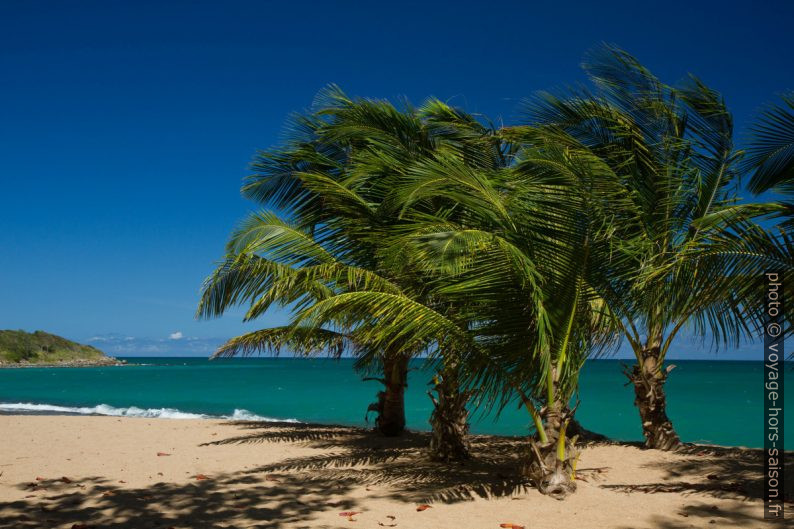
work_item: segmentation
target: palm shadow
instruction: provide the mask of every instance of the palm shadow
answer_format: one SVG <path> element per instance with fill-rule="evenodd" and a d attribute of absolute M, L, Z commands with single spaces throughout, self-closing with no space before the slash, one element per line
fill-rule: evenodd
<path fill-rule="evenodd" d="M 81 525 L 117 529 L 187 527 L 218 529 L 238 526 L 239 522 L 248 527 L 311 527 L 316 516 L 323 512 L 361 510 L 362 506 L 351 492 L 364 486 L 373 495 L 406 503 L 455 502 L 480 497 L 505 496 L 524 492 L 530 487 L 517 473 L 520 439 L 472 435 L 472 460 L 457 464 L 433 463 L 427 458 L 428 434 L 411 432 L 397 438 L 385 438 L 363 429 L 310 424 L 234 422 L 235 426 L 246 433 L 202 445 L 288 442 L 315 449 L 305 456 L 292 458 L 246 470 L 217 474 L 185 483 L 157 483 L 143 488 L 130 488 L 105 476 L 90 476 L 22 483 L 15 486 L 26 495 L 22 500 L 0 503 L 0 527 L 29 528 Z"/>
<path fill-rule="evenodd" d="M 663 471 L 663 481 L 655 483 L 602 485 L 602 487 L 614 489 L 624 492 L 661 493 L 702 493 L 718 498 L 728 498 L 746 500 L 759 500 L 764 498 L 763 470 L 764 466 L 764 450 L 700 445 L 685 445 L 676 452 L 684 456 L 671 461 L 659 461 L 646 465 L 646 467 Z M 786 452 L 787 458 L 784 489 L 787 493 L 788 502 L 792 500 L 794 488 L 794 452 Z"/>
<path fill-rule="evenodd" d="M 356 508 L 356 501 L 349 499 L 333 502 L 323 500 L 330 485 L 319 480 L 308 482 L 298 476 L 286 475 L 259 479 L 252 477 L 242 480 L 237 475 L 221 474 L 207 479 L 184 484 L 162 482 L 143 488 L 124 488 L 104 477 L 92 476 L 71 480 L 67 483 L 57 480 L 51 480 L 21 484 L 17 487 L 29 493 L 23 500 L 0 503 L 0 526 L 9 528 L 72 527 L 127 529 L 183 527 L 199 527 L 211 529 L 234 527 L 236 521 L 245 521 L 245 526 L 274 528 L 302 526 L 310 527 L 313 516 L 321 511 L 332 509 L 348 510 Z"/>
<path fill-rule="evenodd" d="M 719 528 L 727 527 L 738 528 L 758 528 L 763 519 L 762 507 L 756 503 L 743 505 L 727 510 L 722 510 L 714 506 L 701 504 L 686 506 L 677 512 L 666 515 L 654 514 L 649 520 L 656 529 L 689 529 L 702 526 L 704 522 Z M 616 529 L 634 529 L 635 526 L 627 525 Z"/>
<path fill-rule="evenodd" d="M 258 423 L 234 423 L 239 427 L 253 432 L 213 442 L 207 444 L 222 444 L 276 442 L 300 443 L 307 447 L 318 449 L 316 454 L 292 458 L 246 471 L 248 475 L 303 472 L 307 480 L 338 483 L 347 486 L 383 487 L 385 497 L 416 503 L 466 501 L 476 497 L 485 498 L 520 494 L 529 491 L 530 484 L 515 471 L 520 465 L 520 448 L 525 440 L 515 437 L 471 436 L 472 459 L 459 463 L 432 462 L 428 459 L 429 434 L 422 432 L 406 432 L 398 437 L 382 437 L 366 429 L 312 424 Z"/>

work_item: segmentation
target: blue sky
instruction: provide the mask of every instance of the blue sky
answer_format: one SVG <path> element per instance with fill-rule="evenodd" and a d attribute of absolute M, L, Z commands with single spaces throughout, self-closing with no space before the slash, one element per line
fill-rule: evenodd
<path fill-rule="evenodd" d="M 725 95 L 741 133 L 759 107 L 794 86 L 789 32 L 794 22 L 793 2 L 669 2 L 651 7 L 635 2 L 511 2 L 387 3 L 366 2 L 38 1 L 0 2 L 0 297 L 0 328 L 42 329 L 82 341 L 99 336 L 111 349 L 125 345 L 160 353 L 194 352 L 253 327 L 240 323 L 240 312 L 209 322 L 192 319 L 201 282 L 221 255 L 227 234 L 252 206 L 239 196 L 239 187 L 254 151 L 277 143 L 285 116 L 308 106 L 316 92 L 332 81 L 353 95 L 421 100 L 432 95 L 507 122 L 515 121 L 518 101 L 538 91 L 583 81 L 579 65 L 585 53 L 602 42 L 614 43 L 634 54 L 665 81 L 675 82 L 691 71 Z M 700 346 L 681 343 L 681 350 L 711 357 Z M 726 353 L 725 358 L 754 356 L 752 348 Z M 256 324 L 261 327 L 284 320 L 277 314 Z"/>

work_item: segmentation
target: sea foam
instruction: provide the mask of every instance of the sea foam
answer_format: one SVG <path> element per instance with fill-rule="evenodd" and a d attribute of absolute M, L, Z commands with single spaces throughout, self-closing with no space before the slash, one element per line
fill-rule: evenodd
<path fill-rule="evenodd" d="M 25 403 L 0 403 L 0 412 L 28 414 L 44 414 L 99 415 L 104 416 L 127 417 L 169 419 L 222 419 L 246 421 L 300 423 L 295 419 L 280 419 L 261 416 L 244 409 L 235 409 L 231 415 L 213 415 L 187 412 L 170 408 L 151 408 L 145 409 L 133 406 L 125 408 L 114 407 L 106 404 L 101 404 L 91 407 L 72 407 L 49 404 Z"/>

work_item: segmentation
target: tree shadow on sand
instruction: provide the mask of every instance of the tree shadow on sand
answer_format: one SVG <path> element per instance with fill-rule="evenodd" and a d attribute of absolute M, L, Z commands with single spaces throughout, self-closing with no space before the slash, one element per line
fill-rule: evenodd
<path fill-rule="evenodd" d="M 121 529 L 199 527 L 213 529 L 237 527 L 317 527 L 317 515 L 331 511 L 350 511 L 365 508 L 354 497 L 353 490 L 365 487 L 371 495 L 407 503 L 453 502 L 479 498 L 524 493 L 530 486 L 516 475 L 520 439 L 473 436 L 474 459 L 463 464 L 430 463 L 425 452 L 430 438 L 426 434 L 409 432 L 399 438 L 384 438 L 363 429 L 317 425 L 277 423 L 234 423 L 244 434 L 202 445 L 291 442 L 319 450 L 314 453 L 251 469 L 208 476 L 185 483 L 159 483 L 136 489 L 104 476 L 89 476 L 21 483 L 16 486 L 26 497 L 17 501 L 0 503 L 0 528 L 81 527 Z"/>
<path fill-rule="evenodd" d="M 0 527 L 5 528 L 80 527 L 124 529 L 201 527 L 211 529 L 238 527 L 238 522 L 245 521 L 245 527 L 312 527 L 311 518 L 316 512 L 330 510 L 351 510 L 357 507 L 355 501 L 349 498 L 334 502 L 327 501 L 327 492 L 333 485 L 333 490 L 344 494 L 345 490 L 339 483 L 325 483 L 320 480 L 308 482 L 301 477 L 289 475 L 241 479 L 238 475 L 222 474 L 191 483 L 159 483 L 143 488 L 125 488 L 102 477 L 86 477 L 65 483 L 59 480 L 42 481 L 31 484 L 20 484 L 19 488 L 29 492 L 25 499 L 12 502 L 0 503 Z"/>
<path fill-rule="evenodd" d="M 408 502 L 423 503 L 437 501 L 449 502 L 468 501 L 475 497 L 485 498 L 521 494 L 530 490 L 530 484 L 518 474 L 521 449 L 526 446 L 526 441 L 520 438 L 485 436 L 471 436 L 473 458 L 466 462 L 449 464 L 430 461 L 427 454 L 429 435 L 421 432 L 407 432 L 400 437 L 390 438 L 375 435 L 366 429 L 302 424 L 290 424 L 236 423 L 240 427 L 254 432 L 207 444 L 220 444 L 274 442 L 298 442 L 308 447 L 318 449 L 318 454 L 292 458 L 246 471 L 247 475 L 278 473 L 304 473 L 305 479 L 351 484 L 373 488 L 377 487 L 384 496 Z"/>
<path fill-rule="evenodd" d="M 758 528 L 763 522 L 763 506 L 758 503 L 750 503 L 728 510 L 721 510 L 714 506 L 702 504 L 690 505 L 668 515 L 655 514 L 648 520 L 655 529 L 690 529 L 694 527 L 703 527 L 704 523 L 716 528 Z M 615 529 L 634 529 L 634 525 L 624 525 Z M 775 523 L 769 526 L 774 527 Z"/>
<path fill-rule="evenodd" d="M 0 527 L 27 529 L 43 527 L 70 527 L 74 524 L 114 529 L 165 528 L 298 527 L 318 527 L 319 518 L 345 511 L 366 510 L 366 499 L 388 499 L 407 504 L 442 502 L 452 503 L 481 498 L 523 495 L 531 486 L 518 475 L 526 439 L 486 436 L 471 436 L 473 458 L 465 463 L 449 464 L 430 462 L 427 456 L 428 434 L 411 432 L 397 438 L 385 438 L 363 429 L 308 424 L 235 422 L 236 435 L 201 445 L 205 447 L 243 443 L 295 443 L 301 447 L 301 455 L 254 468 L 222 473 L 178 483 L 161 482 L 135 489 L 104 476 L 84 476 L 17 484 L 23 499 L 0 504 Z M 655 526 L 665 529 L 678 529 L 713 520 L 716 526 L 755 527 L 759 520 L 761 504 L 756 500 L 729 512 L 715 511 L 713 506 L 703 504 L 704 494 L 719 498 L 756 499 L 760 498 L 761 452 L 699 446 L 684 448 L 684 457 L 651 464 L 666 473 L 660 483 L 630 484 L 600 484 L 602 488 L 631 493 L 697 493 L 692 504 L 680 511 L 653 515 Z M 794 491 L 794 484 L 787 480 L 786 489 Z"/>
<path fill-rule="evenodd" d="M 728 498 L 744 500 L 763 500 L 764 487 L 762 478 L 764 461 L 763 451 L 759 449 L 747 449 L 697 445 L 686 445 L 676 452 L 684 457 L 671 461 L 659 461 L 645 466 L 664 472 L 663 481 L 658 483 L 601 485 L 602 487 L 618 490 L 622 492 L 658 493 L 702 493 L 718 498 Z M 794 453 L 787 452 L 786 479 L 784 488 L 788 501 L 794 500 L 794 467 L 791 463 L 794 458 Z"/>

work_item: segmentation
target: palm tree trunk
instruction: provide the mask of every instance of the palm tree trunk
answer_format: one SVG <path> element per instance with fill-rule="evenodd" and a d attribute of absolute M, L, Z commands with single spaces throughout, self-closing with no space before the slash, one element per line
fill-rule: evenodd
<path fill-rule="evenodd" d="M 376 420 L 376 429 L 385 436 L 398 436 L 404 431 L 406 422 L 405 415 L 404 394 L 407 383 L 407 376 L 409 356 L 399 353 L 391 355 L 385 355 L 383 359 L 384 378 L 383 380 L 385 388 L 379 395 L 378 410 L 378 416 Z"/>
<path fill-rule="evenodd" d="M 575 446 L 576 437 L 571 438 L 567 434 L 567 427 L 572 418 L 570 410 L 561 401 L 557 400 L 541 410 L 540 415 L 543 423 L 544 435 L 537 433 L 530 443 L 529 461 L 525 469 L 525 473 L 538 489 L 542 493 L 561 500 L 576 490 L 575 475 L 575 468 L 578 457 L 578 451 Z"/>
<path fill-rule="evenodd" d="M 433 411 L 430 418 L 431 427 L 430 456 L 432 460 L 446 462 L 467 460 L 470 456 L 470 446 L 468 438 L 469 429 L 467 404 L 469 397 L 469 392 L 460 390 L 457 366 L 450 366 L 443 369 L 434 379 L 434 387 L 428 393 L 434 405 Z M 436 391 L 436 396 L 431 392 Z"/>
<path fill-rule="evenodd" d="M 662 370 L 659 347 L 655 344 L 642 350 L 642 363 L 634 365 L 631 371 L 624 372 L 635 387 L 635 404 L 639 411 L 641 419 L 646 448 L 665 450 L 671 450 L 680 446 L 681 442 L 666 412 L 666 398 L 664 386 L 670 369 Z"/>

